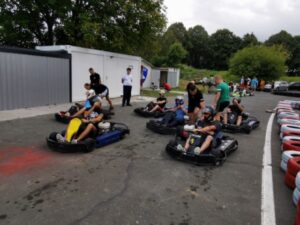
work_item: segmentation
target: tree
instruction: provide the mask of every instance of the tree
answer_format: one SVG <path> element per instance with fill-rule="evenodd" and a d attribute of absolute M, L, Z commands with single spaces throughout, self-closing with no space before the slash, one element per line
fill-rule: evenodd
<path fill-rule="evenodd" d="M 278 78 L 285 73 L 286 68 L 285 67 L 285 62 L 287 58 L 287 53 L 282 46 L 277 46 L 269 47 L 260 45 L 258 46 L 248 47 L 238 51 L 230 60 L 230 72 L 235 75 L 240 76 L 258 77 L 260 79 L 270 80 L 274 80 Z"/>
<path fill-rule="evenodd" d="M 289 57 L 286 63 L 287 63 L 288 67 L 292 69 L 294 64 L 297 64 L 297 59 L 294 58 L 294 54 L 297 54 L 294 52 L 297 47 L 297 42 L 292 35 L 287 32 L 283 30 L 278 33 L 271 36 L 269 38 L 265 43 L 267 46 L 280 45 L 284 46 L 288 52 L 289 53 Z"/>
<path fill-rule="evenodd" d="M 183 47 L 184 46 L 186 45 L 187 33 L 185 26 L 184 27 L 183 23 L 174 23 L 172 24 L 171 24 L 163 35 L 161 41 L 161 55 L 166 55 L 171 45 L 172 45 L 177 42 L 181 43 Z"/>
<path fill-rule="evenodd" d="M 244 35 L 242 39 L 242 48 L 249 47 L 256 45 L 260 44 L 259 43 L 256 37 L 253 33 L 249 34 L 248 33 Z"/>
<path fill-rule="evenodd" d="M 168 54 L 167 62 L 169 66 L 175 66 L 179 64 L 185 58 L 187 54 L 187 52 L 183 47 L 181 43 L 177 42 L 175 42 L 175 43 L 171 45 L 169 49 Z"/>
<path fill-rule="evenodd" d="M 221 29 L 223 30 L 218 30 L 213 34 L 211 35 L 210 40 L 210 47 L 212 52 L 212 56 L 211 63 L 210 67 L 214 69 L 219 69 L 224 70 L 228 69 L 229 60 L 232 55 L 238 50 L 242 47 L 241 46 L 242 40 L 227 29 Z"/>
<path fill-rule="evenodd" d="M 203 27 L 199 25 L 189 29 L 187 33 L 187 49 L 189 54 L 188 59 L 189 65 L 190 63 L 193 67 L 200 68 L 206 68 L 209 64 L 210 55 L 209 40 L 209 36 L 207 32 Z"/>
<path fill-rule="evenodd" d="M 37 45 L 68 44 L 76 45 L 84 47 L 115 51 L 131 54 L 137 54 L 143 56 L 152 56 L 158 50 L 157 37 L 161 36 L 166 23 L 164 12 L 163 0 L 134 0 L 130 1 L 126 0 L 118 0 L 114 1 L 106 0 L 47 0 L 43 1 L 33 0 L 2 0 L 0 3 L 0 25 L 2 28 L 0 36 L 0 44 L 17 46 L 22 47 L 33 47 Z"/>

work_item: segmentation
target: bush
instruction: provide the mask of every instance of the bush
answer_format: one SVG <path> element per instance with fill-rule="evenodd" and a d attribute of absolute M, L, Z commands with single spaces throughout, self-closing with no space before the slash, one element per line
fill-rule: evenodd
<path fill-rule="evenodd" d="M 285 62 L 287 58 L 287 53 L 282 47 L 278 46 L 268 47 L 262 45 L 258 46 L 248 47 L 237 52 L 230 60 L 230 73 L 234 74 L 240 77 L 242 76 L 257 77 L 260 79 L 271 80 L 276 80 L 281 76 L 285 74 L 286 67 L 285 66 Z"/>

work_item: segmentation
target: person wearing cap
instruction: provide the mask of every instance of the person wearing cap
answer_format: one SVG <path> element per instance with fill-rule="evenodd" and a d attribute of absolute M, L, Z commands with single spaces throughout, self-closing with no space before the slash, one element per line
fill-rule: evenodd
<path fill-rule="evenodd" d="M 224 109 L 228 107 L 230 103 L 230 91 L 229 86 L 225 83 L 220 75 L 216 75 L 214 78 L 216 85 L 216 92 L 213 105 L 216 111 L 216 119 L 220 121 L 222 112 L 224 111 Z"/>
<path fill-rule="evenodd" d="M 242 114 L 244 110 L 244 108 L 241 104 L 241 99 L 239 98 L 234 98 L 232 99 L 232 103 L 233 104 L 229 105 L 224 114 L 223 123 L 225 126 L 228 122 L 228 114 L 231 113 L 235 113 L 237 116 L 236 125 L 239 126 L 241 125 L 242 119 Z"/>
<path fill-rule="evenodd" d="M 92 89 L 96 90 L 94 89 L 97 88 L 98 85 L 101 84 L 101 78 L 99 74 L 95 72 L 93 68 L 89 68 L 90 78 L 90 82 Z"/>
<path fill-rule="evenodd" d="M 149 111 L 151 112 L 155 112 L 157 111 L 162 112 L 164 109 L 167 102 L 167 98 L 163 95 L 165 95 L 165 91 L 164 90 L 160 90 L 159 93 L 159 97 L 158 97 L 156 102 L 152 104 L 154 104 L 154 107 Z"/>
<path fill-rule="evenodd" d="M 188 114 L 190 118 L 190 121 L 192 124 L 195 123 L 195 122 L 198 117 L 198 115 L 203 108 L 204 110 L 205 104 L 205 103 L 202 92 L 198 89 L 193 81 L 188 84 L 186 89 L 188 93 Z"/>
<path fill-rule="evenodd" d="M 200 138 L 199 142 L 199 146 L 197 146 L 194 150 L 194 154 L 198 155 L 202 153 L 209 148 L 213 141 L 214 141 L 217 145 L 221 143 L 221 123 L 213 118 L 215 113 L 213 108 L 211 107 L 205 107 L 202 112 L 203 116 L 201 120 L 200 120 L 196 123 L 196 127 L 194 131 L 194 134 L 191 134 L 187 140 L 184 147 L 179 144 L 176 149 L 183 151 L 184 152 L 188 151 L 189 148 L 191 143 L 195 141 L 195 139 Z M 195 134 L 201 133 L 201 136 Z"/>
<path fill-rule="evenodd" d="M 123 91 L 122 107 L 126 106 L 124 105 L 126 104 L 128 106 L 133 106 L 130 103 L 131 95 L 133 80 L 131 73 L 131 69 L 129 66 L 127 69 L 127 74 L 122 77 Z"/>

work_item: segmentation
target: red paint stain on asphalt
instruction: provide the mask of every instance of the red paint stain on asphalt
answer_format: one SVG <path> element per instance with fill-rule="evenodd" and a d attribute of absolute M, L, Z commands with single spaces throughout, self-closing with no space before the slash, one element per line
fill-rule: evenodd
<path fill-rule="evenodd" d="M 7 176 L 13 175 L 17 173 L 23 172 L 29 169 L 43 165 L 48 162 L 51 157 L 51 155 L 47 153 L 40 151 L 37 149 L 31 148 L 16 147 L 12 148 L 0 149 L 0 175 Z"/>

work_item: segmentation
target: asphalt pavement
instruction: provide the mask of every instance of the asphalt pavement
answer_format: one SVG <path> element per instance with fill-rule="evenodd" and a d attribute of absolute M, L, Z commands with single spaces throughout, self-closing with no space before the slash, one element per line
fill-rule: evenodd
<path fill-rule="evenodd" d="M 1 133 L 0 142 L 0 224 L 44 225 L 89 224 L 112 225 L 118 224 L 123 225 L 221 225 L 261 224 L 261 181 L 262 159 L 266 128 L 270 114 L 264 110 L 274 108 L 279 100 L 295 98 L 257 92 L 255 97 L 243 97 L 242 102 L 248 112 L 260 120 L 260 127 L 249 135 L 245 134 L 229 134 L 239 141 L 239 149 L 231 155 L 222 166 L 198 166 L 174 160 L 165 151 L 165 146 L 172 137 L 159 135 L 146 129 L 147 119 L 136 116 L 132 111 L 136 107 L 146 105 L 142 102 L 134 103 L 133 107 L 124 107 L 116 106 L 113 121 L 129 124 L 131 132 L 124 140 L 99 149 L 87 154 L 75 153 L 63 154 L 52 151 L 46 145 L 46 138 L 51 132 L 63 130 L 66 126 L 55 121 L 52 114 L 0 122 Z M 273 174 L 275 199 L 276 219 L 278 225 L 294 224 L 296 210 L 292 202 L 292 192 L 284 184 L 284 173 L 280 171 L 280 144 L 278 136 L 278 129 L 274 122 L 272 137 Z M 213 95 L 205 95 L 206 102 L 212 102 Z"/>

